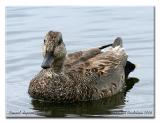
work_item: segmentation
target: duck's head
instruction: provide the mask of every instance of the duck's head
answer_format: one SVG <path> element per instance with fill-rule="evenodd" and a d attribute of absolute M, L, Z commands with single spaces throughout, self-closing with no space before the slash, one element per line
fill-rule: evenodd
<path fill-rule="evenodd" d="M 41 67 L 45 69 L 50 68 L 51 66 L 54 62 L 55 61 L 64 59 L 66 55 L 66 51 L 64 42 L 63 41 L 61 32 L 59 32 L 49 31 L 46 35 L 44 39 L 43 52 L 44 59 L 42 64 Z"/>

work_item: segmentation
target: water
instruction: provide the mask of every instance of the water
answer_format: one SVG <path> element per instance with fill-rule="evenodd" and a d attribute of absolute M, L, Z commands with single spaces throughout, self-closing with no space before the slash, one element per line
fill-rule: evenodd
<path fill-rule="evenodd" d="M 6 116 L 9 117 L 153 117 L 154 115 L 154 41 L 154 7 L 7 7 L 6 10 Z M 53 104 L 32 100 L 27 93 L 29 82 L 40 70 L 40 66 L 42 62 L 42 46 L 44 35 L 50 30 L 57 30 L 62 32 L 64 41 L 66 45 L 68 52 L 78 51 L 111 43 L 118 36 L 122 37 L 125 49 L 129 56 L 129 60 L 138 65 L 137 69 L 129 76 L 139 79 L 132 88 L 127 92 L 118 94 L 111 98 L 102 100 L 70 104 Z"/>

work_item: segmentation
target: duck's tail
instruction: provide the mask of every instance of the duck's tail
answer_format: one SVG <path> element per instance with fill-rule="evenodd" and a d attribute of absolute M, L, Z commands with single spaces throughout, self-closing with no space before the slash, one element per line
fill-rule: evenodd
<path fill-rule="evenodd" d="M 114 47 L 113 48 L 117 46 L 123 47 L 122 46 L 122 39 L 119 37 L 117 37 L 112 44 L 110 44 L 99 47 L 100 50 L 104 49 L 110 46 Z"/>
<path fill-rule="evenodd" d="M 113 49 L 114 48 L 117 46 L 123 47 L 122 46 L 122 39 L 119 37 L 117 37 L 114 41 L 112 45 Z"/>

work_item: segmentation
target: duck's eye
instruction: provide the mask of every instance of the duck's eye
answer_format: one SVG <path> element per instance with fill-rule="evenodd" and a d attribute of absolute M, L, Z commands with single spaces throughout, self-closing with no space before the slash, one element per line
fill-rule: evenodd
<path fill-rule="evenodd" d="M 44 44 L 46 42 L 45 38 L 44 40 Z"/>

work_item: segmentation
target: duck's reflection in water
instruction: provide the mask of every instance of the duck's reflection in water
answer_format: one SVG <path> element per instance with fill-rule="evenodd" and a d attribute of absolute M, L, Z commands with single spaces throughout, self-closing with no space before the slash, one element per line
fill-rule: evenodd
<path fill-rule="evenodd" d="M 105 98 L 100 100 L 83 102 L 71 103 L 63 103 L 59 104 L 48 102 L 41 101 L 37 100 L 32 100 L 32 104 L 35 111 L 36 109 L 38 115 L 46 117 L 105 117 L 105 116 L 107 117 L 113 114 L 114 113 L 112 110 L 120 107 L 125 105 L 125 98 L 128 91 L 133 88 L 134 84 L 138 82 L 140 80 L 137 78 L 130 78 L 126 80 L 126 86 L 123 92 L 121 92 L 109 98 Z M 123 108 L 122 111 L 120 112 L 123 112 Z"/>

